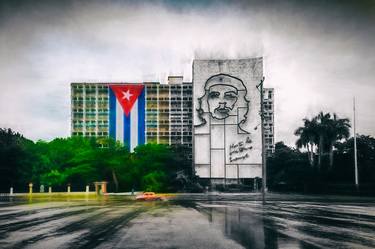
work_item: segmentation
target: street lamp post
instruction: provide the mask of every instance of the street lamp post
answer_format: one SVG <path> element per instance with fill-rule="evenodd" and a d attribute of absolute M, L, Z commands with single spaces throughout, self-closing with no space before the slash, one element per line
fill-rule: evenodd
<path fill-rule="evenodd" d="M 33 190 L 33 183 L 30 182 L 29 185 L 29 194 L 32 194 Z"/>
<path fill-rule="evenodd" d="M 266 201 L 265 197 L 267 190 L 266 168 L 266 160 L 265 139 L 264 120 L 264 106 L 263 102 L 264 96 L 263 89 L 263 85 L 265 78 L 264 76 L 261 81 L 257 87 L 260 92 L 260 108 L 261 126 L 262 146 L 262 201 L 264 205 Z"/>
<path fill-rule="evenodd" d="M 355 100 L 355 96 L 353 99 L 353 124 L 354 142 L 354 156 L 355 174 L 355 184 L 357 191 L 359 187 L 358 176 L 358 171 L 357 154 L 357 149 L 356 132 L 356 117 Z"/>

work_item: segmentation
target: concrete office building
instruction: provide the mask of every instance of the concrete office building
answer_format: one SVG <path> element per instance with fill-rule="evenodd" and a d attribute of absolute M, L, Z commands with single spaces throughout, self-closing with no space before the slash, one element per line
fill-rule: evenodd
<path fill-rule="evenodd" d="M 189 81 L 179 84 L 173 81 L 167 85 L 156 83 L 143 83 L 146 87 L 146 99 L 147 131 L 146 138 L 150 142 L 173 144 L 186 144 L 191 145 L 192 107 L 192 85 Z M 101 137 L 109 136 L 109 98 L 108 87 L 109 83 L 71 83 L 71 135 Z M 270 88 L 264 89 L 264 106 L 266 118 L 265 120 L 266 146 L 268 152 L 274 152 L 274 89 Z M 177 78 L 182 80 L 182 76 Z"/>
<path fill-rule="evenodd" d="M 170 76 L 168 79 L 168 84 L 161 84 L 157 82 L 147 82 L 135 84 L 115 83 L 71 83 L 71 136 L 101 137 L 111 136 L 111 90 L 111 86 L 127 86 L 136 85 L 144 87 L 145 102 L 144 109 L 144 120 L 145 124 L 144 135 L 145 136 L 144 143 L 157 143 L 173 145 L 178 144 L 182 144 L 191 148 L 192 144 L 192 84 L 189 82 L 183 82 L 182 76 Z"/>
<path fill-rule="evenodd" d="M 265 141 L 264 148 L 267 156 L 274 152 L 274 114 L 273 109 L 274 89 L 263 88 L 263 101 L 261 101 L 260 85 L 263 81 L 263 57 L 246 59 L 234 60 L 195 60 L 193 65 L 193 149 L 194 167 L 197 175 L 212 185 L 222 185 L 243 183 L 248 185 L 254 179 L 262 178 L 262 154 L 263 148 L 261 126 L 261 117 L 259 113 L 262 103 L 264 108 L 264 129 Z"/>
<path fill-rule="evenodd" d="M 193 123 L 202 120 L 198 117 L 192 118 L 197 114 L 198 102 L 202 99 L 204 91 L 193 94 L 193 82 L 183 82 L 182 76 L 169 76 L 167 85 L 158 82 L 124 83 L 71 83 L 71 136 L 98 137 L 112 137 L 128 145 L 131 152 L 138 144 L 149 143 L 156 143 L 174 145 L 182 144 L 190 148 L 190 156 L 196 161 L 197 155 L 193 151 Z M 252 134 L 252 151 L 257 152 L 250 157 L 259 156 L 259 148 L 253 149 L 259 145 L 258 133 L 260 129 L 259 114 L 260 104 L 259 97 L 254 88 L 257 83 L 262 76 L 262 62 L 259 58 L 242 62 L 233 61 L 229 62 L 200 62 L 196 72 L 195 80 L 200 80 L 199 87 L 204 87 L 210 77 L 216 78 L 222 74 L 223 82 L 232 80 L 241 93 L 241 87 L 245 87 L 248 93 L 246 97 L 251 103 L 249 111 L 246 115 L 250 121 L 254 120 L 245 127 L 237 115 L 237 128 L 247 130 Z M 263 88 L 263 103 L 265 119 L 264 126 L 265 130 L 265 147 L 268 156 L 274 152 L 274 88 Z M 260 177 L 259 164 L 260 160 L 241 163 L 242 158 L 234 158 L 236 163 L 225 162 L 225 178 L 229 178 L 228 183 L 241 178 L 246 179 Z M 235 146 L 247 140 L 246 131 L 244 136 L 238 133 L 224 140 L 229 145 L 227 153 L 231 153 L 230 145 Z M 197 166 L 195 161 L 195 169 L 198 175 L 204 178 L 212 177 L 223 172 L 216 172 L 205 169 L 205 163 Z M 136 100 L 128 108 L 129 116 L 127 116 L 122 100 L 136 96 Z M 217 66 L 211 65 L 213 72 L 206 72 L 205 64 L 213 63 Z M 219 148 L 211 148 L 210 153 L 218 153 Z M 221 125 L 210 120 L 210 125 Z M 194 107 L 192 102 L 199 100 Z M 131 92 L 137 88 L 139 93 Z M 136 122 L 132 121 L 137 114 Z M 245 108 L 240 106 L 239 112 Z M 219 158 L 215 155 L 209 158 Z M 253 76 L 246 73 L 251 71 Z M 229 140 L 236 137 L 236 141 Z M 209 139 L 214 139 L 216 134 Z M 194 91 L 198 89 L 196 84 Z M 237 151 L 233 150 L 232 155 Z M 216 164 L 221 162 L 212 162 Z"/>
<path fill-rule="evenodd" d="M 169 144 L 185 144 L 191 148 L 192 140 L 192 84 L 189 82 L 181 82 L 183 77 L 169 77 L 174 79 L 167 85 L 156 83 L 143 83 L 146 87 L 146 141 L 151 142 Z M 109 83 L 71 83 L 71 136 L 104 137 L 109 136 Z M 274 152 L 274 89 L 264 89 L 264 97 L 266 149 L 268 154 Z M 176 82 L 175 78 L 180 80 Z"/>
<path fill-rule="evenodd" d="M 272 88 L 264 88 L 263 93 L 263 103 L 265 119 L 264 120 L 265 144 L 265 148 L 268 156 L 272 154 L 275 150 L 274 145 L 275 138 L 274 137 L 274 89 Z"/>

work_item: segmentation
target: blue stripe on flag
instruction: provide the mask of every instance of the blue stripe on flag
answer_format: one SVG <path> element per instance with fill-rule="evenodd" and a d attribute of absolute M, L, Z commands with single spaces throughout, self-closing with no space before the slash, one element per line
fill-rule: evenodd
<path fill-rule="evenodd" d="M 124 145 L 130 152 L 130 148 L 131 132 L 131 127 L 130 120 L 131 114 L 130 112 L 128 117 L 124 114 Z"/>
<path fill-rule="evenodd" d="M 138 144 L 141 145 L 145 143 L 145 91 L 143 88 L 142 92 L 138 98 Z"/>
<path fill-rule="evenodd" d="M 116 140 L 116 97 L 113 91 L 109 86 L 109 98 L 110 102 L 109 103 L 110 107 L 109 122 L 109 136 L 115 140 Z"/>

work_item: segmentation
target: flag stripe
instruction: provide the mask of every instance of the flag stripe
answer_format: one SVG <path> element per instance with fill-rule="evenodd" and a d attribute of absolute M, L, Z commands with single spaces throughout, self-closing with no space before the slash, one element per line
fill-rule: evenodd
<path fill-rule="evenodd" d="M 140 144 L 140 145 L 145 143 L 145 89 L 143 89 L 142 92 L 138 98 L 138 144 Z"/>
<path fill-rule="evenodd" d="M 130 135 L 131 136 L 130 143 L 130 151 L 134 151 L 134 148 L 137 146 L 138 142 L 138 103 L 138 98 L 135 102 L 133 107 L 131 111 L 131 117 L 130 121 L 131 125 L 131 129 L 132 131 Z"/>
<path fill-rule="evenodd" d="M 124 113 L 120 104 L 118 100 L 116 100 L 116 140 L 123 141 L 124 139 L 124 123 L 122 118 L 124 114 L 122 113 Z"/>
<path fill-rule="evenodd" d="M 124 144 L 128 149 L 129 151 L 130 147 L 130 141 L 131 127 L 130 120 L 132 116 L 130 112 L 128 116 L 127 117 L 124 113 L 123 115 L 124 125 L 123 130 L 124 134 L 124 138 L 123 140 Z"/>
<path fill-rule="evenodd" d="M 111 138 L 116 139 L 116 98 L 112 89 L 109 88 L 109 98 L 110 104 L 109 102 L 110 107 L 110 111 L 109 130 L 109 134 Z"/>

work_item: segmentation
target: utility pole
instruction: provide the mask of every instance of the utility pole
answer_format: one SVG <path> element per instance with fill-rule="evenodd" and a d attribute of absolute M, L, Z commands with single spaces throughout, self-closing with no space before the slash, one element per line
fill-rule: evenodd
<path fill-rule="evenodd" d="M 263 99 L 264 101 L 263 85 L 265 78 L 264 76 L 261 81 L 257 87 L 260 92 L 260 106 L 261 126 L 262 146 L 262 201 L 264 205 L 266 203 L 265 196 L 267 191 L 266 168 L 266 159 L 265 140 L 264 121 L 264 108 Z"/>
<path fill-rule="evenodd" d="M 358 171 L 357 154 L 357 150 L 356 133 L 356 116 L 355 101 L 355 97 L 353 97 L 353 124 L 354 142 L 354 156 L 355 174 L 355 184 L 357 191 L 359 187 L 358 178 Z"/>

